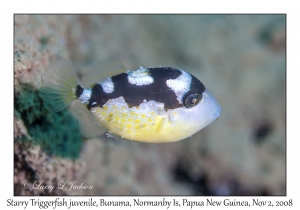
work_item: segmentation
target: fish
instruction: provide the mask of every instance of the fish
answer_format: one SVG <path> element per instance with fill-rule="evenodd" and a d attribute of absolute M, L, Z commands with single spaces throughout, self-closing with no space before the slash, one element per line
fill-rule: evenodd
<path fill-rule="evenodd" d="M 158 143 L 174 142 L 188 138 L 214 121 L 219 118 L 221 108 L 217 101 L 200 80 L 186 71 L 171 67 L 158 67 L 148 68 L 140 67 L 135 70 L 128 70 L 120 61 L 100 61 L 97 65 L 93 65 L 84 72 L 83 71 L 81 79 L 76 74 L 70 62 L 62 57 L 57 56 L 52 60 L 42 76 L 42 89 L 46 96 L 44 101 L 52 110 L 57 112 L 62 110 L 69 106 L 77 116 L 79 120 L 81 134 L 87 138 L 104 135 L 117 139 L 123 139 L 141 142 Z M 118 73 L 108 76 L 108 73 L 118 71 Z"/>

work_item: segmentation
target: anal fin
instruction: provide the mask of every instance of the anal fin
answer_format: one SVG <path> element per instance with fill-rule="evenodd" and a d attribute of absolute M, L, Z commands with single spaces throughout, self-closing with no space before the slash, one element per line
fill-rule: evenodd
<path fill-rule="evenodd" d="M 84 137 L 88 138 L 91 137 L 99 136 L 105 132 L 106 130 L 105 128 L 98 124 L 96 120 L 89 110 L 87 109 L 86 105 L 82 104 L 78 99 L 71 104 L 71 109 L 77 116 L 79 121 L 81 133 Z"/>

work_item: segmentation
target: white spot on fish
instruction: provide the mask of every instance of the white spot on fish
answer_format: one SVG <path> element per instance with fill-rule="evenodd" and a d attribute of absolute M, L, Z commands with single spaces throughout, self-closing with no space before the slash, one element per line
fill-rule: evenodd
<path fill-rule="evenodd" d="M 148 85 L 154 82 L 152 75 L 151 77 L 148 70 L 140 66 L 140 69 L 131 71 L 129 70 L 126 71 L 126 72 L 128 75 L 128 81 L 131 85 L 132 84 L 139 86 Z"/>
<path fill-rule="evenodd" d="M 108 94 L 108 93 L 112 93 L 114 90 L 114 84 L 111 79 L 111 78 L 108 77 L 108 78 L 103 81 L 99 83 L 102 87 L 103 91 Z"/>
<path fill-rule="evenodd" d="M 182 104 L 182 99 L 185 93 L 186 94 L 190 89 L 190 87 L 192 78 L 190 74 L 184 71 L 180 70 L 182 73 L 180 76 L 175 79 L 170 79 L 166 81 L 167 86 L 171 88 L 175 93 L 180 104 Z"/>
<path fill-rule="evenodd" d="M 98 103 L 97 102 L 94 102 L 90 105 L 94 105 Z"/>
<path fill-rule="evenodd" d="M 84 89 L 82 93 L 78 99 L 83 103 L 89 103 L 89 100 L 91 96 L 91 89 Z"/>

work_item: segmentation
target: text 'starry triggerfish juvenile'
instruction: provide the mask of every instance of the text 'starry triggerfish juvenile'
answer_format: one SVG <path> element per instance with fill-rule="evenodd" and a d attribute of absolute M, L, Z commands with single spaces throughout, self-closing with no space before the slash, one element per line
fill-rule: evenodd
<path fill-rule="evenodd" d="M 197 78 L 185 71 L 170 67 L 145 68 L 141 67 L 136 70 L 127 70 L 118 62 L 102 62 L 98 65 L 99 69 L 91 67 L 84 73 L 82 78 L 79 81 L 70 63 L 63 58 L 57 57 L 52 61 L 42 77 L 43 85 L 43 89 L 47 96 L 45 100 L 48 105 L 55 111 L 60 111 L 70 104 L 72 109 L 78 116 L 81 128 L 82 135 L 86 137 L 98 136 L 105 132 L 108 136 L 116 138 L 122 138 L 136 141 L 158 143 L 178 141 L 189 137 L 203 128 L 219 117 L 220 111 L 220 106 L 211 94 Z M 103 76 L 108 72 L 118 70 L 123 72 L 110 77 Z"/>

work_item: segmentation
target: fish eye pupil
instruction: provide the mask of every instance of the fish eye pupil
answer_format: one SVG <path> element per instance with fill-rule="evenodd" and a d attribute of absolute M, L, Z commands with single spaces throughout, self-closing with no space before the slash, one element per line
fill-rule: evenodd
<path fill-rule="evenodd" d="M 198 99 L 197 97 L 193 97 L 190 99 L 190 103 L 193 105 L 195 105 L 197 103 Z"/>
<path fill-rule="evenodd" d="M 185 107 L 189 108 L 194 106 L 202 99 L 202 95 L 197 93 L 189 93 L 185 99 L 184 102 Z"/>

